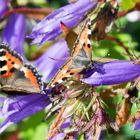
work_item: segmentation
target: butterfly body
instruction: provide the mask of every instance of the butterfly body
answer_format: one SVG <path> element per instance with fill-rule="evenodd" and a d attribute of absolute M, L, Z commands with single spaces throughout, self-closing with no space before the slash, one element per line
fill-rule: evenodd
<path fill-rule="evenodd" d="M 0 91 L 14 93 L 14 92 L 25 93 L 41 93 L 43 89 L 43 83 L 41 79 L 41 77 L 35 67 L 29 64 L 24 63 L 21 56 L 9 47 L 8 45 L 4 44 L 0 44 Z"/>

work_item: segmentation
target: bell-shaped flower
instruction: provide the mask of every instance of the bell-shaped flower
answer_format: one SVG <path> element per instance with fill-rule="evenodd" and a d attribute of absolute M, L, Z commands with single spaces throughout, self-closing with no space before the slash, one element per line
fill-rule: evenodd
<path fill-rule="evenodd" d="M 60 23 L 63 22 L 68 28 L 72 28 L 76 26 L 85 16 L 88 12 L 96 7 L 97 1 L 93 0 L 88 0 L 82 1 L 84 0 L 78 0 L 77 2 L 69 4 L 53 12 L 49 15 L 46 17 L 33 28 L 32 32 L 29 37 L 33 39 L 33 43 L 35 44 L 36 43 L 40 45 L 41 45 L 47 41 L 56 39 L 62 32 Z"/>

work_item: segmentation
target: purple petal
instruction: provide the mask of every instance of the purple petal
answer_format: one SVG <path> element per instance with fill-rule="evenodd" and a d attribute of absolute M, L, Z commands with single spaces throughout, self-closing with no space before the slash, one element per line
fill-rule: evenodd
<path fill-rule="evenodd" d="M 117 61 L 113 61 L 101 64 L 100 64 L 97 62 L 95 62 L 95 67 L 93 71 L 93 74 L 89 77 L 81 80 L 84 82 L 88 84 L 95 85 L 95 86 L 104 85 L 120 84 L 122 83 L 131 81 L 138 77 L 140 74 L 140 66 L 133 63 L 134 62 L 122 60 L 118 61 L 117 59 Z"/>
<path fill-rule="evenodd" d="M 89 132 L 85 133 L 85 138 L 88 140 L 93 140 L 92 134 L 89 130 Z"/>
<path fill-rule="evenodd" d="M 140 119 L 136 120 L 135 123 L 134 130 L 139 130 L 140 128 Z"/>
<path fill-rule="evenodd" d="M 0 97 L 0 110 L 2 110 L 4 102 L 5 102 L 5 97 Z M 4 117 L 3 112 L 0 111 L 0 118 L 3 118 Z"/>
<path fill-rule="evenodd" d="M 74 140 L 77 140 L 79 134 L 78 130 L 77 132 L 75 132 L 74 136 Z"/>
<path fill-rule="evenodd" d="M 6 0 L 0 0 L 0 20 L 2 18 L 4 14 L 7 9 L 8 5 L 8 1 Z"/>
<path fill-rule="evenodd" d="M 43 109 L 48 105 L 51 103 L 48 96 L 47 95 L 39 94 L 32 94 L 30 95 L 19 96 L 13 97 L 5 98 L 5 101 L 3 105 L 3 109 L 1 106 L 1 112 L 0 116 L 5 118 L 4 122 L 0 125 L 0 133 L 1 133 L 6 129 L 13 124 L 18 122 L 27 117 L 33 114 L 38 112 Z"/>
<path fill-rule="evenodd" d="M 5 99 L 5 97 L 0 97 L 0 103 L 2 103 Z M 1 106 L 0 105 L 0 107 L 1 107 Z"/>
<path fill-rule="evenodd" d="M 62 124 L 60 129 L 62 130 L 70 126 L 71 122 L 71 119 L 69 117 L 68 120 L 67 118 L 63 124 Z"/>
<path fill-rule="evenodd" d="M 66 60 L 66 59 L 69 55 L 69 51 L 66 43 L 64 39 L 62 39 L 57 42 L 46 51 L 35 63 L 35 64 L 40 72 L 43 74 L 43 79 L 44 81 L 49 80 L 53 77 L 58 70 L 64 63 Z M 55 58 L 57 60 L 54 60 Z M 54 59 L 52 59 L 53 57 Z"/>
<path fill-rule="evenodd" d="M 61 34 L 62 32 L 60 25 L 61 20 L 67 27 L 72 28 L 77 25 L 83 19 L 87 13 L 88 12 L 96 6 L 97 2 L 93 0 L 88 0 L 82 1 L 84 0 L 79 0 L 75 3 L 73 3 L 65 6 L 53 12 L 48 16 L 45 18 L 40 22 L 33 28 L 32 32 L 29 37 L 33 39 L 33 43 L 37 43 L 41 45 L 47 41 L 50 40 L 54 40 L 57 36 Z"/>
<path fill-rule="evenodd" d="M 16 51 L 23 56 L 24 56 L 23 45 L 24 47 L 24 41 L 26 29 L 25 17 L 23 15 L 19 14 L 14 14 L 12 15 L 11 15 L 4 29 L 2 42 L 5 43 L 6 43 L 10 44 L 10 48 L 11 47 Z"/>
<path fill-rule="evenodd" d="M 56 135 L 52 138 L 50 139 L 53 140 L 63 140 L 65 138 L 66 134 L 64 133 L 60 133 Z"/>
<path fill-rule="evenodd" d="M 103 140 L 103 136 L 104 132 L 102 128 L 101 134 L 100 132 L 99 140 Z"/>

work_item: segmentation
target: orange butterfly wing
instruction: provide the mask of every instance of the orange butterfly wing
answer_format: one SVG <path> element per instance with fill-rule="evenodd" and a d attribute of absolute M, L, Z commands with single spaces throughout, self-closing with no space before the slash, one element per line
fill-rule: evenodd
<path fill-rule="evenodd" d="M 35 67 L 34 67 L 29 64 L 25 64 L 22 59 L 20 55 L 18 54 L 7 45 L 3 44 L 0 44 L 0 90 L 7 92 L 11 91 L 12 92 L 14 91 L 22 93 L 22 92 L 29 93 L 41 93 L 43 89 L 43 83 L 41 79 L 41 77 L 38 73 Z"/>
<path fill-rule="evenodd" d="M 83 51 L 84 53 L 85 57 L 88 62 L 91 58 L 91 41 L 90 43 L 91 37 L 91 23 L 89 19 L 88 19 L 84 25 L 82 30 L 76 41 L 75 45 L 74 43 L 73 51 L 71 55 L 71 57 L 65 64 L 58 72 L 55 76 L 53 80 L 49 83 L 49 86 L 53 86 L 52 87 L 59 83 L 62 83 L 67 77 L 71 77 L 71 75 L 77 74 L 82 68 L 80 64 L 80 70 L 77 66 L 78 63 L 76 61 L 76 66 L 74 61 L 76 60 L 81 61 L 80 59 L 83 58 Z"/>

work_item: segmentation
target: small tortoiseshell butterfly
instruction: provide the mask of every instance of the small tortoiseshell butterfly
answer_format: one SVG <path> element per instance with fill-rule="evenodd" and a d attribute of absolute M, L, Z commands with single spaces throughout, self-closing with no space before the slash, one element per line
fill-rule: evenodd
<path fill-rule="evenodd" d="M 41 77 L 36 69 L 36 68 L 29 64 L 24 63 L 20 55 L 18 54 L 7 45 L 5 44 L 0 44 L 0 91 L 2 91 L 6 93 L 13 93 L 17 92 L 22 93 L 42 93 L 43 89 L 43 83 L 41 79 Z"/>
<path fill-rule="evenodd" d="M 79 74 L 82 70 L 88 68 L 91 63 L 93 67 L 92 55 L 91 40 L 91 23 L 90 19 L 87 19 L 83 27 L 81 32 L 76 41 L 73 48 L 73 51 L 70 58 L 65 64 L 58 72 L 55 76 L 53 80 L 49 83 L 49 86 L 54 87 L 56 85 L 61 83 L 69 77 Z"/>

